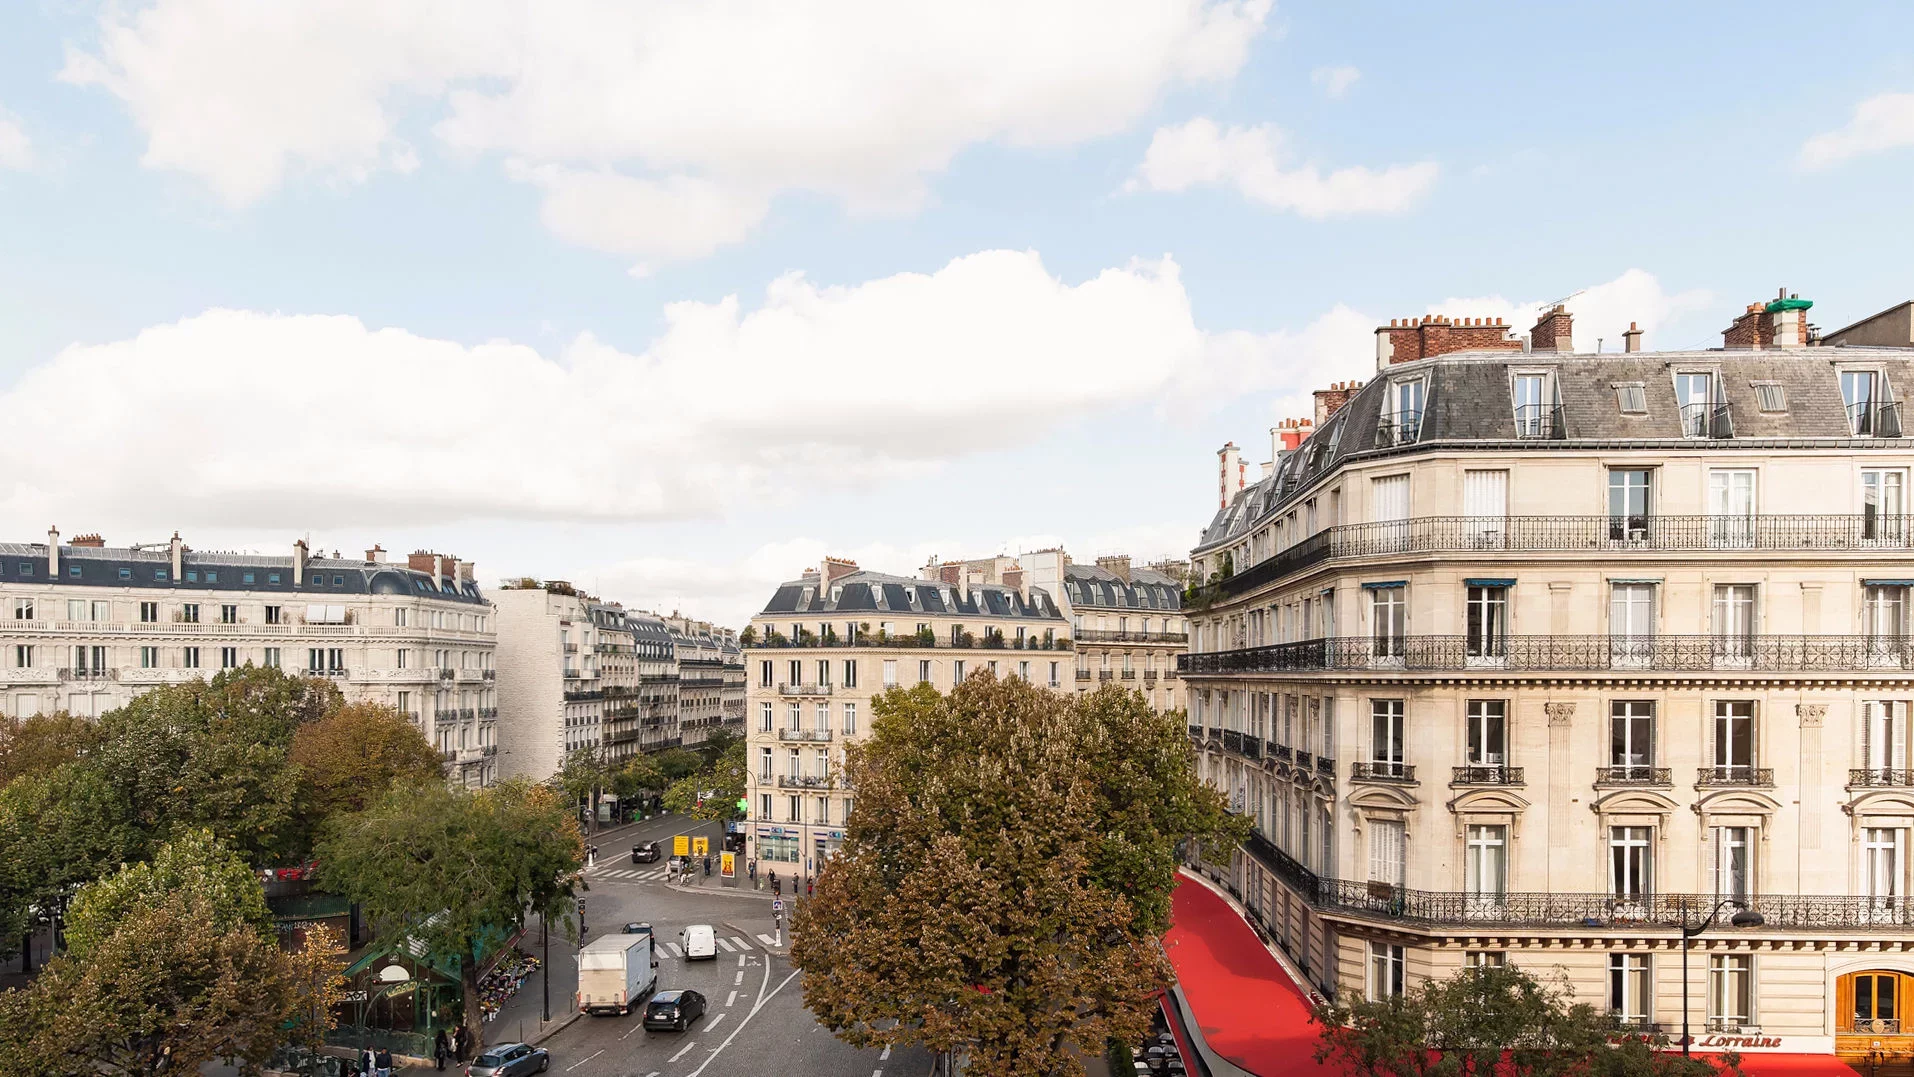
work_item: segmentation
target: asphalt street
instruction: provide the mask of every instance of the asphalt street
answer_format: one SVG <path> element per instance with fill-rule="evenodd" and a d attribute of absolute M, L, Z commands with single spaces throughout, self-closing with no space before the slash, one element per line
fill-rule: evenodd
<path fill-rule="evenodd" d="M 627 921 L 651 922 L 659 947 L 658 989 L 696 989 L 708 999 L 708 1013 L 685 1032 L 645 1032 L 637 1012 L 625 1017 L 580 1017 L 549 1035 L 541 1044 L 551 1052 L 551 1074 L 573 1077 L 926 1077 L 934 1064 L 930 1053 L 915 1049 L 886 1052 L 853 1050 L 819 1026 L 802 1005 L 802 976 L 790 966 L 774 926 L 770 891 L 755 891 L 744 877 L 733 887 L 724 886 L 716 867 L 722 826 L 668 815 L 598 838 L 599 860 L 586 874 L 586 939 L 620 931 Z M 715 870 L 702 885 L 670 886 L 664 880 L 664 863 L 632 865 L 630 847 L 640 840 L 663 840 L 680 833 L 709 836 Z M 486 1031 L 489 1043 L 534 1033 L 540 1027 L 541 983 L 534 975 Z M 554 922 L 548 965 L 554 1019 L 571 1013 L 577 976 L 574 943 L 561 936 Z M 689 924 L 712 924 L 720 944 L 716 960 L 686 962 L 678 933 Z M 526 948 L 537 954 L 537 929 L 528 935 Z"/>

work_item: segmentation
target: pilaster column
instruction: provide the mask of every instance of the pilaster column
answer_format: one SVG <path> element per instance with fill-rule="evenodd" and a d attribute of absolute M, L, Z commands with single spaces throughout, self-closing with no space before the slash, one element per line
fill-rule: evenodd
<path fill-rule="evenodd" d="M 1549 738 L 1548 761 L 1548 843 L 1547 878 L 1549 890 L 1573 889 L 1576 850 L 1571 848 L 1569 794 L 1572 781 L 1572 724 L 1576 706 L 1575 702 L 1547 702 L 1543 705 L 1547 720 Z"/>

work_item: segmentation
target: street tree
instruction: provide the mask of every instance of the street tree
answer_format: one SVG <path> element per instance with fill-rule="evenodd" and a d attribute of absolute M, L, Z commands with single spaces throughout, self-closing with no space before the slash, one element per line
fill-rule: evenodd
<path fill-rule="evenodd" d="M 474 1043 L 483 1043 L 476 962 L 482 948 L 507 936 L 530 912 L 552 918 L 568 912 L 583 859 L 583 843 L 575 817 L 559 794 L 547 786 L 510 781 L 482 790 L 452 789 L 440 783 L 394 788 L 367 810 L 329 820 L 319 846 L 320 879 L 325 886 L 358 902 L 380 940 L 392 942 L 410 937 L 434 956 L 454 962 L 460 971 L 465 1001 L 463 1021 Z"/>
<path fill-rule="evenodd" d="M 224 927 L 209 895 L 195 887 L 158 892 L 132 904 L 124 917 L 82 955 L 56 957 L 29 987 L 0 995 L 0 1071 L 25 1077 L 73 1077 L 104 1074 L 145 1075 L 197 1072 L 203 1063 L 231 1059 L 246 1073 L 258 1073 L 277 1047 L 288 1042 L 317 1046 L 342 983 L 339 946 L 331 933 L 316 933 L 300 953 L 288 953 L 252 926 Z"/>
<path fill-rule="evenodd" d="M 668 781 L 675 781 L 696 773 L 704 767 L 704 760 L 696 753 L 683 748 L 670 748 L 653 756 Z"/>
<path fill-rule="evenodd" d="M 47 773 L 63 764 L 78 761 L 97 749 L 101 740 L 100 730 L 93 721 L 61 711 L 22 718 L 0 718 L 0 788 L 19 776 Z"/>
<path fill-rule="evenodd" d="M 672 783 L 664 795 L 663 802 L 668 809 L 694 818 L 729 821 L 741 818 L 735 802 L 745 795 L 746 762 L 745 745 L 742 740 L 734 739 L 729 741 L 712 763 Z"/>
<path fill-rule="evenodd" d="M 983 673 L 944 696 L 926 684 L 877 697 L 870 739 L 848 748 L 846 771 L 859 797 L 840 852 L 828 861 L 794 920 L 793 962 L 805 972 L 805 1004 L 823 1025 L 854 1046 L 911 1044 L 967 1054 L 971 1072 L 981 1075 L 1075 1075 L 1112 1040 L 1137 1041 L 1147 1032 L 1152 997 L 1170 984 L 1170 970 L 1156 942 L 1154 910 L 1167 901 L 1180 841 L 1233 837 L 1219 795 L 1198 783 L 1193 768 L 1175 716 L 1156 715 L 1138 698 L 1065 699 L 1016 679 L 1001 681 Z M 1153 812 L 1111 792 L 1114 785 L 1137 780 L 1173 806 Z"/>
<path fill-rule="evenodd" d="M 1739 1056 L 1729 1052 L 1706 1059 L 1670 1053 L 1666 1034 L 1623 1029 L 1611 1014 L 1574 999 L 1565 977 L 1546 983 L 1516 967 L 1467 968 L 1447 979 L 1423 981 L 1401 996 L 1372 1001 L 1353 993 L 1317 1004 L 1311 1019 L 1321 1027 L 1314 1053 L 1315 1061 L 1368 1077 L 1446 1077 L 1463 1074 L 1496 1074 L 1500 1077 L 1740 1077 Z"/>
<path fill-rule="evenodd" d="M 222 932 L 250 928 L 269 938 L 273 935 L 273 922 L 257 875 L 235 854 L 221 846 L 209 830 L 185 831 L 159 848 L 150 860 L 128 864 L 79 890 L 67 917 L 67 942 L 71 954 L 82 959 L 115 932 L 121 922 L 133 916 L 138 909 L 172 892 L 191 892 L 204 915 Z"/>
<path fill-rule="evenodd" d="M 625 761 L 611 774 L 611 788 L 622 800 L 663 791 L 669 784 L 653 758 L 647 755 L 639 754 Z"/>
<path fill-rule="evenodd" d="M 82 762 L 68 762 L 46 773 L 21 776 L 0 788 L 0 954 L 12 953 L 16 943 L 24 950 L 26 936 L 40 920 L 57 918 L 76 889 L 144 851 L 144 839 L 127 820 L 122 795 L 99 769 Z"/>
<path fill-rule="evenodd" d="M 310 835 L 332 814 L 361 811 L 393 786 L 444 780 L 441 757 L 418 729 L 394 709 L 374 703 L 350 703 L 297 727 L 291 741 L 289 759 L 297 768 L 297 800 L 301 825 Z"/>
<path fill-rule="evenodd" d="M 551 782 L 565 794 L 588 828 L 595 831 L 597 814 L 595 808 L 597 793 L 611 783 L 612 773 L 596 748 L 582 747 L 570 752 Z"/>

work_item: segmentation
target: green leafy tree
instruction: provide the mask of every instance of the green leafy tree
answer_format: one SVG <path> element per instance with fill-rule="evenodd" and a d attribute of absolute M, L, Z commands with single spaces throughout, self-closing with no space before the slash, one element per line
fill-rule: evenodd
<path fill-rule="evenodd" d="M 1147 1031 L 1152 997 L 1170 983 L 1170 971 L 1156 940 L 1181 840 L 1230 837 L 1220 796 L 1197 781 L 1181 729 L 1120 689 L 1077 700 L 985 674 L 969 678 L 949 696 L 923 684 L 877 697 L 870 739 L 849 748 L 847 770 L 859 797 L 841 851 L 826 864 L 794 920 L 793 962 L 805 972 L 805 1004 L 823 1025 L 853 1045 L 908 1044 L 964 1052 L 977 1075 L 1081 1075 L 1083 1057 L 1101 1057 L 1109 1040 L 1136 1041 Z M 1156 812 L 1116 789 L 1135 780 L 1171 805 Z"/>
<path fill-rule="evenodd" d="M 559 771 L 551 779 L 552 783 L 566 795 L 573 807 L 593 830 L 596 826 L 596 812 L 589 807 L 594 801 L 596 792 L 611 783 L 611 771 L 595 748 L 577 748 L 567 756 Z"/>
<path fill-rule="evenodd" d="M 57 915 L 79 886 L 102 875 L 144 850 L 144 838 L 127 822 L 122 794 L 99 770 L 82 763 L 66 763 L 47 773 L 20 776 L 0 789 L 0 953 L 10 953 L 40 918 Z"/>
<path fill-rule="evenodd" d="M 611 787 L 620 798 L 630 798 L 663 791 L 669 784 L 662 771 L 650 756 L 638 755 L 622 763 L 611 775 Z"/>
<path fill-rule="evenodd" d="M 443 780 L 443 762 L 423 734 L 397 711 L 376 703 L 348 703 L 316 720 L 301 724 L 293 733 L 288 759 L 297 769 L 298 829 L 303 833 L 298 845 L 306 847 L 325 819 L 337 813 L 361 811 L 393 786 Z"/>
<path fill-rule="evenodd" d="M 84 954 L 57 957 L 27 989 L 0 993 L 0 1072 L 23 1077 L 73 1077 L 105 1074 L 148 1075 L 197 1072 L 202 1064 L 219 1059 L 233 1059 L 245 1073 L 258 1073 L 276 1048 L 289 1042 L 317 1046 L 342 983 L 337 939 L 320 932 L 299 954 L 288 953 L 251 926 L 224 927 L 212 897 L 195 887 L 148 894 Z"/>
<path fill-rule="evenodd" d="M 168 893 L 190 891 L 215 928 L 224 932 L 249 927 L 266 937 L 273 937 L 274 925 L 258 876 L 237 856 L 220 845 L 209 831 L 186 831 L 160 848 L 150 861 L 128 864 L 83 888 L 73 902 L 67 921 L 68 950 L 76 957 L 83 958 L 115 932 L 121 922 Z"/>
<path fill-rule="evenodd" d="M 495 942 L 530 913 L 557 918 L 568 911 L 583 858 L 583 843 L 575 816 L 558 792 L 547 786 L 512 781 L 474 792 L 435 784 L 396 788 L 369 810 L 329 820 L 319 848 L 320 878 L 327 887 L 358 902 L 381 940 L 417 939 L 431 954 L 456 960 L 465 990 L 464 1024 L 476 1043 L 483 1043 L 475 955 L 488 940 Z"/>
<path fill-rule="evenodd" d="M 101 733 L 95 722 L 62 711 L 23 718 L 0 718 L 0 788 L 20 776 L 47 773 L 64 764 L 78 761 L 97 749 L 101 741 Z"/>
<path fill-rule="evenodd" d="M 667 780 L 674 781 L 698 773 L 704 766 L 704 761 L 697 753 L 681 748 L 672 748 L 655 754 L 654 759 Z"/>
<path fill-rule="evenodd" d="M 1424 981 L 1402 996 L 1372 1002 L 1352 994 L 1316 1006 L 1312 1019 L 1322 1027 L 1314 1054 L 1317 1061 L 1368 1077 L 1436 1077 L 1490 1073 L 1508 1077 L 1740 1077 L 1739 1056 L 1729 1052 L 1709 1059 L 1671 1054 L 1667 1035 L 1621 1029 L 1612 1015 L 1575 1001 L 1565 979 L 1547 985 L 1517 967 L 1468 968 L 1448 979 Z"/>

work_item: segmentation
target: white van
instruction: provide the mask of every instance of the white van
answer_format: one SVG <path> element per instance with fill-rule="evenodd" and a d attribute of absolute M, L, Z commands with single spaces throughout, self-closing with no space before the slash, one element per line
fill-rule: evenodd
<path fill-rule="evenodd" d="M 695 924 L 689 926 L 681 932 L 682 943 L 686 960 L 713 959 L 717 958 L 716 938 L 713 926 L 706 924 Z"/>

